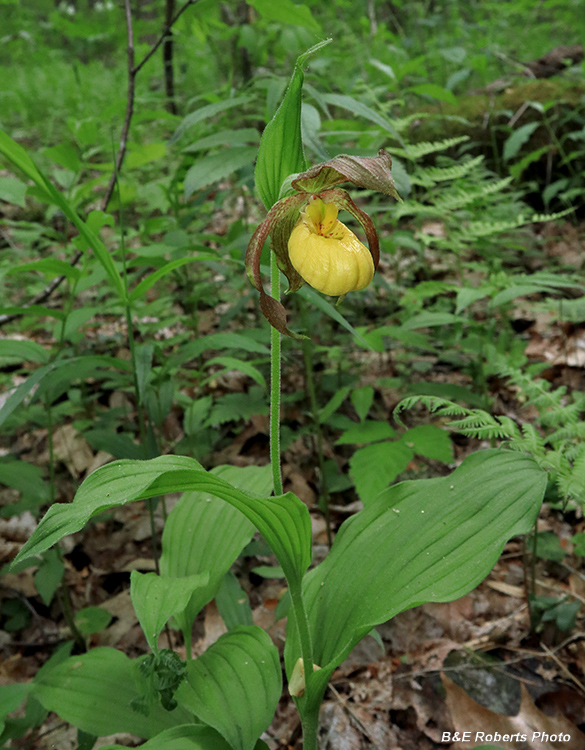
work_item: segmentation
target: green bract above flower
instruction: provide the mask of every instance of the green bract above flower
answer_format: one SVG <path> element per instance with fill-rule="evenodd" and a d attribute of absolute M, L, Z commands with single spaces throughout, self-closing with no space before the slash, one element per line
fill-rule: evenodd
<path fill-rule="evenodd" d="M 251 238 L 246 254 L 246 270 L 252 282 L 260 293 L 261 310 L 273 327 L 285 335 L 299 337 L 288 329 L 285 310 L 281 303 L 265 293 L 260 273 L 260 257 L 265 240 L 269 237 L 278 266 L 288 279 L 290 293 L 298 290 L 305 282 L 319 291 L 331 295 L 342 295 L 365 288 L 371 281 L 379 260 L 379 244 L 376 230 L 369 216 L 354 204 L 347 192 L 335 186 L 348 181 L 358 187 L 382 192 L 400 200 L 391 175 L 391 156 L 382 149 L 376 157 L 360 157 L 341 155 L 295 176 L 290 185 L 296 192 L 276 203 Z M 337 217 L 338 209 L 346 210 L 359 222 L 365 232 L 369 247 L 365 246 Z"/>

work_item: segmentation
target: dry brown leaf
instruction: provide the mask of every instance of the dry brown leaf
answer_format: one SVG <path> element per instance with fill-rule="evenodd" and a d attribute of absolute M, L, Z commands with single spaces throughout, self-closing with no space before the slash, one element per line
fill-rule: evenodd
<path fill-rule="evenodd" d="M 73 477 L 77 478 L 91 466 L 94 460 L 94 455 L 89 445 L 85 440 L 75 429 L 73 425 L 67 424 L 58 428 L 53 434 L 53 450 L 56 457 L 65 464 Z"/>
<path fill-rule="evenodd" d="M 570 721 L 564 716 L 547 716 L 536 707 L 524 685 L 521 685 L 521 703 L 519 713 L 514 716 L 499 714 L 477 703 L 460 687 L 442 673 L 442 679 L 447 695 L 447 703 L 457 735 L 453 735 L 450 739 L 456 740 L 451 746 L 451 750 L 462 748 L 471 749 L 491 742 L 509 750 L 569 750 L 583 750 L 585 746 L 585 735 Z"/>
<path fill-rule="evenodd" d="M 509 584 L 505 582 L 499 581 L 491 581 L 487 581 L 487 585 L 494 590 L 511 597 L 524 598 L 525 593 L 523 588 L 519 586 Z"/>

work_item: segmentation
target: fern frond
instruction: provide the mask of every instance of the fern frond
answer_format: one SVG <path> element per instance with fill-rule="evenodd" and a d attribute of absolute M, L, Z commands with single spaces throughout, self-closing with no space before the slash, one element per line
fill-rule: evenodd
<path fill-rule="evenodd" d="M 460 179 L 467 175 L 479 166 L 483 161 L 484 157 L 481 155 L 472 159 L 447 167 L 427 167 L 429 168 L 418 167 L 410 177 L 412 184 L 427 187 L 431 187 L 440 182 Z"/>
<path fill-rule="evenodd" d="M 437 396 L 415 395 L 402 399 L 397 405 L 394 410 L 393 416 L 399 424 L 403 425 L 400 415 L 403 411 L 412 409 L 416 406 L 421 405 L 428 409 L 432 413 L 438 412 L 447 416 L 460 415 L 465 415 L 469 413 L 469 410 L 449 400 Z"/>
<path fill-rule="evenodd" d="M 557 480 L 558 486 L 560 491 L 563 496 L 573 498 L 581 501 L 585 500 L 585 444 L 581 444 L 579 455 L 576 457 L 570 470 L 559 474 Z"/>
<path fill-rule="evenodd" d="M 512 178 L 510 177 L 481 185 L 475 188 L 464 190 L 458 190 L 447 194 L 435 202 L 435 208 L 444 213 L 459 209 L 473 202 L 484 198 L 492 194 L 503 191 L 511 182 Z"/>
<path fill-rule="evenodd" d="M 426 155 L 448 149 L 454 146 L 469 140 L 469 136 L 459 136 L 441 140 L 443 141 L 425 142 L 407 145 L 404 149 L 391 147 L 387 149 L 391 154 L 410 160 L 415 161 Z"/>

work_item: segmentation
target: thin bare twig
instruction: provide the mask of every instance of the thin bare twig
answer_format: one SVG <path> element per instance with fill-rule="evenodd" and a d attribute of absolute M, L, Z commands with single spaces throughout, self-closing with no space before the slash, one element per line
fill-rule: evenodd
<path fill-rule="evenodd" d="M 145 64 L 155 53 L 168 35 L 172 27 L 189 6 L 193 5 L 199 0 L 188 0 L 170 20 L 167 19 L 161 35 L 138 65 L 135 64 L 134 38 L 130 0 L 124 0 L 127 34 L 128 78 L 127 103 L 125 115 L 120 136 L 119 145 L 114 168 L 101 203 L 101 210 L 105 211 L 112 197 L 117 177 L 121 169 L 126 153 L 128 136 L 134 109 L 135 91 L 135 83 L 136 77 Z M 57 288 L 62 284 L 66 277 L 62 275 L 54 279 L 24 307 L 28 308 L 46 302 Z M 21 317 L 25 313 L 0 314 L 0 327 Z M 70 262 L 71 267 L 76 266 L 84 252 L 77 250 Z"/>

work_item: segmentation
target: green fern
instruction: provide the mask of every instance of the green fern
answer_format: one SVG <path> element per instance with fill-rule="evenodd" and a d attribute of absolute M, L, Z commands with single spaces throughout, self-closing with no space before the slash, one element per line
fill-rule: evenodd
<path fill-rule="evenodd" d="M 415 161 L 427 155 L 448 149 L 469 140 L 469 136 L 461 136 L 441 140 L 443 141 L 425 142 L 410 144 L 403 148 L 390 147 L 387 149 L 391 154 L 408 160 Z"/>
<path fill-rule="evenodd" d="M 432 187 L 439 182 L 450 181 L 461 179 L 476 170 L 479 165 L 483 163 L 484 157 L 479 156 L 448 167 L 430 167 L 424 168 L 418 167 L 410 177 L 412 184 L 424 187 Z"/>

